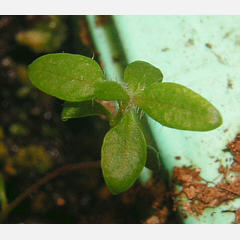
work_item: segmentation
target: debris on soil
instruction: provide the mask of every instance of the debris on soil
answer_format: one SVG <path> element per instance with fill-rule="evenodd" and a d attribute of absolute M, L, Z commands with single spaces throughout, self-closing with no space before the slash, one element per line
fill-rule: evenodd
<path fill-rule="evenodd" d="M 219 54 L 215 53 L 214 54 L 216 57 L 219 63 L 223 64 L 227 64 L 225 62 Z"/>
<path fill-rule="evenodd" d="M 188 40 L 185 44 L 186 48 L 187 47 L 194 45 L 194 40 L 192 39 L 188 39 Z"/>
<path fill-rule="evenodd" d="M 224 64 L 226 64 L 225 60 L 218 54 L 212 50 L 211 51 L 216 57 L 219 63 Z M 206 43 L 205 46 L 206 47 L 210 49 L 214 48 L 213 47 L 212 44 L 208 43 Z"/>
<path fill-rule="evenodd" d="M 234 162 L 231 167 L 231 170 L 235 172 L 236 172 L 240 171 L 240 134 L 238 134 L 234 140 L 230 143 L 228 144 L 227 149 L 233 154 L 233 158 Z"/>
<path fill-rule="evenodd" d="M 236 224 L 240 224 L 240 209 L 237 209 L 235 212 L 235 221 L 232 223 Z"/>
<path fill-rule="evenodd" d="M 164 48 L 160 51 L 165 52 L 169 50 L 170 50 L 170 49 L 166 47 L 167 48 Z"/>
<path fill-rule="evenodd" d="M 166 221 L 169 215 L 169 208 L 168 210 L 167 206 L 164 206 L 163 208 L 158 211 L 158 215 L 159 221 L 162 225 L 162 223 L 166 223 Z"/>
<path fill-rule="evenodd" d="M 226 32 L 226 33 L 223 38 L 224 38 L 224 39 L 229 37 L 231 34 L 231 32 Z"/>
<path fill-rule="evenodd" d="M 199 168 L 194 169 L 184 166 L 182 167 L 175 167 L 174 169 L 173 178 L 175 182 L 183 187 L 183 189 L 179 191 L 175 191 L 174 195 L 175 198 L 180 195 L 183 194 L 190 200 L 183 204 L 179 201 L 175 201 L 175 204 L 181 205 L 182 209 L 187 212 L 191 215 L 196 216 L 201 215 L 204 210 L 209 207 L 215 207 L 220 205 L 230 200 L 240 197 L 240 176 L 233 181 L 222 181 L 213 187 L 208 185 L 208 183 L 203 183 L 203 179 L 199 176 L 200 172 Z M 220 172 L 225 172 L 224 168 L 220 168 Z"/>
<path fill-rule="evenodd" d="M 206 43 L 205 46 L 210 49 L 212 49 L 212 45 L 210 43 Z"/>
<path fill-rule="evenodd" d="M 231 171 L 236 172 L 240 172 L 240 164 L 235 162 L 231 165 Z"/>
<path fill-rule="evenodd" d="M 225 166 L 221 165 L 218 170 L 218 171 L 220 174 L 224 174 L 223 175 L 222 181 L 224 182 L 226 180 L 230 173 L 230 169 L 229 166 Z"/>
<path fill-rule="evenodd" d="M 231 89 L 233 89 L 233 83 L 231 79 L 228 79 L 227 87 Z"/>
<path fill-rule="evenodd" d="M 181 167 L 183 168 L 177 167 L 175 167 L 174 170 L 173 177 L 174 181 L 175 181 L 180 184 L 184 186 L 188 186 L 192 183 L 196 181 L 201 181 L 201 177 L 199 176 L 200 170 L 201 169 L 192 169 L 185 166 Z"/>

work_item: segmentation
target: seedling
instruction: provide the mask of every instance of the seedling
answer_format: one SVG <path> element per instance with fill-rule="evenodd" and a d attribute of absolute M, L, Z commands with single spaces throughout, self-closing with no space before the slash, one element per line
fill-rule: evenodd
<path fill-rule="evenodd" d="M 148 63 L 143 61 L 136 61 L 128 65 L 124 72 L 124 83 L 118 83 L 114 81 L 108 81 L 99 65 L 93 59 L 79 55 L 63 53 L 47 54 L 35 60 L 29 67 L 28 71 L 30 80 L 37 88 L 50 95 L 66 101 L 63 106 L 62 119 L 64 120 L 102 114 L 107 115 L 111 128 L 104 138 L 101 156 L 101 165 L 105 181 L 110 191 L 114 194 L 119 194 L 129 189 L 134 183 L 139 176 L 146 163 L 146 141 L 140 126 L 139 125 L 140 109 L 154 119 L 164 126 L 183 130 L 200 131 L 207 131 L 212 130 L 218 127 L 222 124 L 222 118 L 218 110 L 208 101 L 193 91 L 179 84 L 168 82 L 162 82 L 163 74 L 159 69 Z M 98 99 L 108 101 L 116 101 L 118 111 L 114 116 Z"/>

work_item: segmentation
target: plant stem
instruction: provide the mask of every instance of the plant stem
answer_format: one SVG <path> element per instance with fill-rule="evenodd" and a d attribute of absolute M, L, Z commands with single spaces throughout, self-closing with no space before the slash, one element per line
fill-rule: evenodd
<path fill-rule="evenodd" d="M 85 162 L 73 164 L 70 164 L 59 168 L 42 178 L 28 188 L 16 198 L 9 204 L 3 209 L 0 215 L 0 224 L 4 221 L 11 211 L 12 211 L 26 198 L 40 187 L 56 177 L 62 174 L 63 173 L 72 171 L 81 170 L 92 168 L 100 168 L 100 161 L 96 161 L 94 162 Z"/>
<path fill-rule="evenodd" d="M 110 121 L 110 123 L 111 127 L 115 127 L 120 120 L 121 120 L 122 116 L 123 116 L 122 111 L 123 110 L 119 109 L 116 115 L 113 119 L 114 120 Z"/>
<path fill-rule="evenodd" d="M 118 102 L 119 106 L 119 107 L 116 115 L 110 123 L 111 127 L 113 127 L 117 125 L 120 120 L 121 120 L 124 115 L 124 111 L 125 112 L 128 105 L 128 102 L 124 102 L 120 101 Z"/>

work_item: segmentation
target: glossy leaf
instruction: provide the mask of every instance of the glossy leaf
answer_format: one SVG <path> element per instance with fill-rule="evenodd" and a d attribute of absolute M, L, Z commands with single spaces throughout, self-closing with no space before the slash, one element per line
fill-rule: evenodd
<path fill-rule="evenodd" d="M 7 199 L 5 191 L 5 186 L 3 177 L 1 173 L 0 174 L 0 202 L 2 206 L 2 208 L 6 207 L 8 203 L 7 204 Z"/>
<path fill-rule="evenodd" d="M 128 94 L 124 88 L 118 83 L 113 81 L 104 81 L 100 82 L 97 82 L 95 85 L 95 96 L 100 99 L 103 100 L 109 101 L 112 100 L 122 100 L 126 101 L 130 99 L 129 98 Z"/>
<path fill-rule="evenodd" d="M 99 115 L 106 115 L 110 120 L 112 117 L 112 116 L 110 112 L 101 104 L 98 102 L 94 100 L 94 101 L 74 102 L 65 102 L 63 108 L 61 116 L 62 120 L 67 120 L 73 118 L 77 118 L 90 116 Z"/>
<path fill-rule="evenodd" d="M 94 85 L 97 81 L 101 81 L 105 78 L 102 70 L 98 64 L 92 59 L 84 56 L 74 54 L 60 53 L 55 54 L 48 54 L 36 59 L 33 63 L 29 65 L 28 71 L 29 77 L 33 84 L 39 89 L 48 94 L 67 101 L 74 102 L 78 102 L 92 99 L 94 95 Z"/>
<path fill-rule="evenodd" d="M 128 86 L 133 92 L 137 92 L 143 90 L 147 87 L 154 83 L 162 82 L 163 76 L 162 72 L 159 69 L 152 65 L 146 62 L 142 61 L 135 61 L 127 66 L 124 73 L 124 79 Z"/>
<path fill-rule="evenodd" d="M 173 128 L 185 130 L 202 131 L 206 131 L 211 130 L 216 128 L 222 124 L 222 119 L 220 114 L 216 108 L 209 102 L 198 94 L 191 90 L 179 84 L 171 83 L 162 83 L 158 84 L 155 84 L 148 88 L 135 98 L 135 103 L 140 107 L 150 116 L 154 119 L 159 122 L 163 125 L 168 127 Z"/>
<path fill-rule="evenodd" d="M 102 169 L 105 181 L 110 191 L 114 194 L 118 194 L 127 190 L 131 187 L 139 176 L 142 170 L 145 165 L 146 159 L 146 144 L 144 136 L 141 130 L 136 122 L 133 117 L 131 113 L 127 113 L 123 118 L 118 124 L 118 125 L 111 129 L 105 136 L 102 148 L 102 159 L 101 161 Z"/>

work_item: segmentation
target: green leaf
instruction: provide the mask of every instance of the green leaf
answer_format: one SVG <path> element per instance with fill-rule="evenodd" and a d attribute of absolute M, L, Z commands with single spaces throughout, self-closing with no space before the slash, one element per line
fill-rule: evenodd
<path fill-rule="evenodd" d="M 67 120 L 73 118 L 77 118 L 91 116 L 104 114 L 105 115 L 110 119 L 112 119 L 112 115 L 103 105 L 98 102 L 94 100 L 93 101 L 75 102 L 65 102 L 63 108 L 61 115 L 62 120 Z"/>
<path fill-rule="evenodd" d="M 208 131 L 216 128 L 222 124 L 222 118 L 219 112 L 212 104 L 202 97 L 193 91 L 179 84 L 171 83 L 161 83 L 159 84 L 155 84 L 148 88 L 140 94 L 135 98 L 135 103 L 145 111 L 149 115 L 154 119 L 159 122 L 163 125 L 168 127 L 173 128 L 184 130 L 203 131 Z"/>
<path fill-rule="evenodd" d="M 112 81 L 103 81 L 101 82 L 97 82 L 95 85 L 95 96 L 100 99 L 103 100 L 109 101 L 114 100 L 119 100 L 128 101 L 129 99 L 128 93 L 126 91 L 119 83 Z"/>
<path fill-rule="evenodd" d="M 2 206 L 2 208 L 5 208 L 7 205 L 8 204 L 6 195 L 5 190 L 5 186 L 3 177 L 1 173 L 0 174 L 0 202 Z"/>
<path fill-rule="evenodd" d="M 110 191 L 114 194 L 118 194 L 127 190 L 131 187 L 139 176 L 142 170 L 145 165 L 146 159 L 146 144 L 144 136 L 136 121 L 134 119 L 131 113 L 127 113 L 119 123 L 107 133 L 104 139 L 102 150 L 102 159 L 101 161 L 102 169 L 105 181 Z"/>
<path fill-rule="evenodd" d="M 60 53 L 55 54 L 48 54 L 36 59 L 33 63 L 29 65 L 28 72 L 29 77 L 33 84 L 39 89 L 48 94 L 67 101 L 72 102 L 78 102 L 92 99 L 94 96 L 94 85 L 97 81 L 101 81 L 105 79 L 103 72 L 99 65 L 92 59 L 84 56 L 74 54 Z"/>
<path fill-rule="evenodd" d="M 127 66 L 124 72 L 124 79 L 128 86 L 133 92 L 137 92 L 143 90 L 147 87 L 154 83 L 162 82 L 163 76 L 162 72 L 159 69 L 152 65 L 146 62 L 142 61 L 135 61 Z"/>

